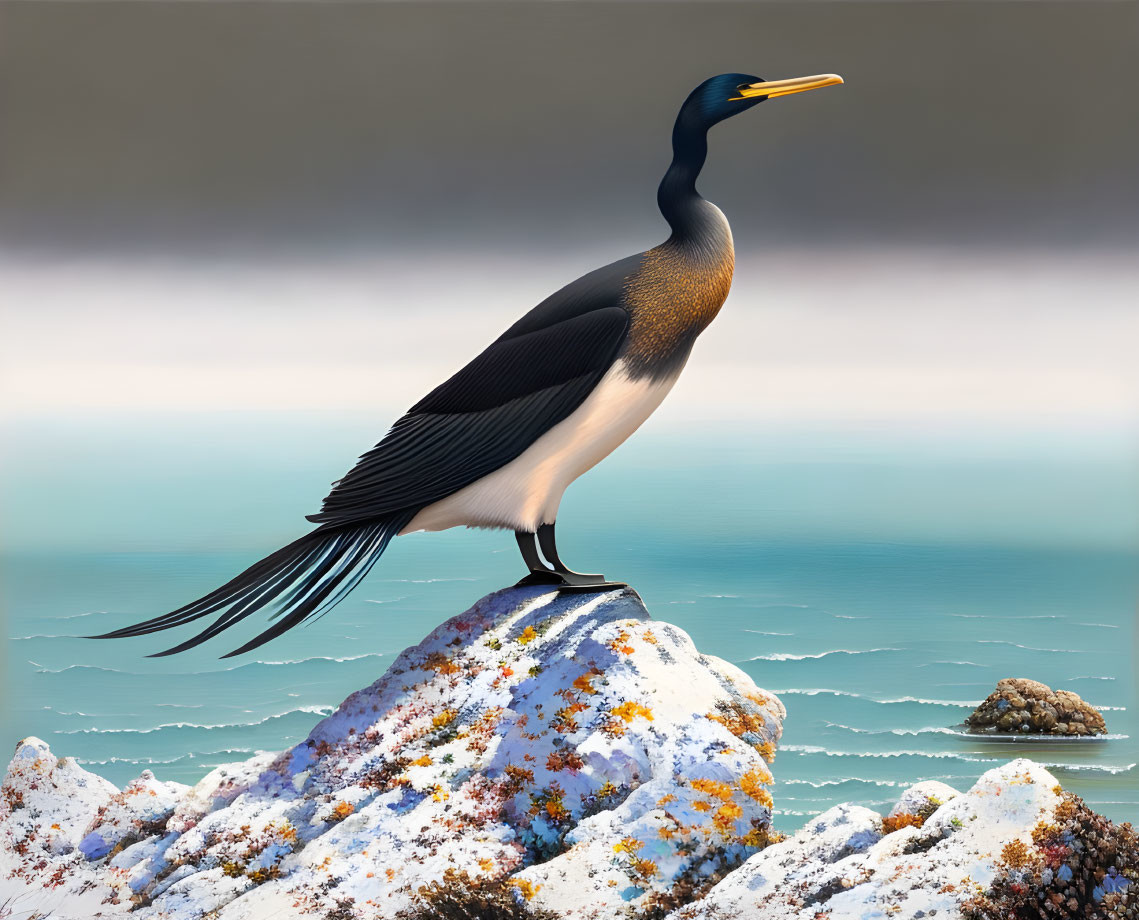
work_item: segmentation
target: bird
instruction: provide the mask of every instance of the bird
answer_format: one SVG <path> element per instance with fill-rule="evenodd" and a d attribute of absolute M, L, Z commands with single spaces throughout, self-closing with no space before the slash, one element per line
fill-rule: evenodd
<path fill-rule="evenodd" d="M 570 569 L 560 558 L 554 533 L 559 505 L 566 488 L 630 437 L 660 405 L 677 380 L 699 335 L 716 317 L 730 290 L 734 267 L 734 240 L 725 214 L 698 193 L 695 183 L 706 161 L 709 129 L 768 100 L 843 83 L 835 73 L 772 81 L 741 73 L 724 73 L 705 80 L 686 97 L 672 129 L 672 159 L 657 189 L 657 205 L 671 232 L 662 244 L 585 274 L 539 303 L 455 374 L 420 400 L 332 487 L 319 512 L 306 517 L 317 528 L 257 562 L 218 589 L 170 613 L 91 638 L 129 638 L 178 627 L 217 612 L 218 617 L 202 632 L 150 657 L 168 656 L 194 647 L 269 606 L 273 625 L 222 658 L 249 652 L 304 621 L 326 613 L 361 582 L 395 536 L 420 531 L 438 531 L 459 526 L 512 530 L 529 574 L 518 584 L 543 584 L 569 591 L 607 590 L 620 583 Z"/>

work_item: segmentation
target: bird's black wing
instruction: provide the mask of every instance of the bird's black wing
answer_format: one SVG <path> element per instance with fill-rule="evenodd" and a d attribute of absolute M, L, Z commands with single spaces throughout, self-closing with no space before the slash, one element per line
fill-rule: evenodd
<path fill-rule="evenodd" d="M 318 514 L 308 516 L 312 522 L 331 524 L 357 522 L 401 510 L 424 507 L 472 483 L 516 458 L 534 441 L 580 406 L 615 360 L 626 337 L 629 317 L 622 304 L 625 280 L 641 261 L 633 256 L 582 277 L 533 309 L 469 364 L 410 409 L 375 446 L 335 485 Z"/>

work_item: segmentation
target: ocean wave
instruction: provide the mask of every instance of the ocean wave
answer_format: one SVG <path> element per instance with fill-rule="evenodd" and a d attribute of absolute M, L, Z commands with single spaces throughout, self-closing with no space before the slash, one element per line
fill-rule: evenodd
<path fill-rule="evenodd" d="M 102 610 L 98 611 L 93 611 L 48 618 L 45 619 L 58 620 L 67 620 L 83 618 L 91 616 L 104 616 L 109 614 L 109 611 Z"/>
<path fill-rule="evenodd" d="M 398 602 L 409 599 L 406 595 L 401 597 L 386 599 L 365 599 L 365 602 L 380 605 Z"/>
<path fill-rule="evenodd" d="M 828 656 L 841 654 L 850 655 L 858 655 L 885 652 L 894 652 L 903 651 L 902 649 L 890 647 L 884 647 L 862 650 L 836 649 L 814 654 L 775 653 L 768 655 L 755 656 L 746 660 L 755 661 L 761 660 L 772 661 L 794 661 L 810 659 L 820 659 Z"/>
<path fill-rule="evenodd" d="M 922 698 L 909 696 L 895 698 L 879 699 L 855 692 L 822 688 L 791 688 L 789 689 L 769 691 L 777 695 L 799 695 L 812 696 L 826 694 L 840 697 L 858 699 L 878 704 L 887 705 L 910 703 L 914 703 L 955 708 L 976 708 L 981 701 L 962 701 Z"/>
<path fill-rule="evenodd" d="M 126 674 L 136 676 L 144 676 L 142 672 L 126 671 L 118 669 L 92 665 L 80 664 L 69 665 L 62 668 L 54 669 L 48 668 L 33 661 L 29 660 L 27 661 L 38 669 L 36 673 L 42 673 L 59 674 L 74 670 L 81 670 L 120 674 Z"/>
<path fill-rule="evenodd" d="M 833 722 L 825 722 L 828 727 L 836 728 L 859 734 L 879 735 L 890 734 L 897 736 L 914 736 L 926 734 L 946 734 L 955 735 L 959 733 L 950 728 L 944 727 L 927 727 L 916 729 L 893 728 L 889 729 L 866 729 Z"/>
<path fill-rule="evenodd" d="M 922 668 L 934 665 L 970 666 L 984 668 L 989 666 L 966 660 L 934 660 L 936 661 L 927 662 L 917 665 Z"/>
<path fill-rule="evenodd" d="M 420 584 L 426 584 L 452 582 L 477 582 L 480 578 L 470 577 L 441 577 L 439 578 L 413 579 L 379 579 L 380 582 L 387 583 Z"/>
<path fill-rule="evenodd" d="M 367 653 L 356 655 L 339 657 L 329 656 L 314 656 L 300 659 L 273 661 L 261 661 L 249 662 L 228 670 L 237 670 L 244 667 L 260 665 L 269 666 L 284 666 L 305 664 L 310 662 L 323 661 L 342 663 L 364 659 L 389 657 L 393 654 L 389 652 L 380 652 L 376 653 Z"/>
<path fill-rule="evenodd" d="M 1115 629 L 1120 629 L 1119 625 L 1091 622 L 1077 622 L 1072 625 L 1080 626 Z"/>
<path fill-rule="evenodd" d="M 303 665 L 307 663 L 322 661 L 342 663 L 369 658 L 382 658 L 391 656 L 393 652 L 374 652 L 357 655 L 337 657 L 333 656 L 313 656 L 300 659 L 257 661 L 246 662 L 228 667 L 202 671 L 183 671 L 167 672 L 165 676 L 197 676 L 201 674 L 229 673 L 249 668 Z M 53 674 L 60 674 L 76 670 L 135 676 L 152 676 L 150 673 L 85 664 L 75 664 L 56 669 L 46 667 L 29 659 L 28 662 L 37 668 L 36 673 Z"/>
<path fill-rule="evenodd" d="M 900 757 L 916 757 L 955 760 L 974 763 L 993 763 L 1000 762 L 997 758 L 975 757 L 953 752 L 934 752 L 910 750 L 890 751 L 860 752 L 837 751 L 815 745 L 780 745 L 779 751 L 809 754 L 821 754 L 825 756 L 862 759 L 884 759 Z"/>
<path fill-rule="evenodd" d="M 171 729 L 194 729 L 203 730 L 244 729 L 300 714 L 305 714 L 326 716 L 335 711 L 335 707 L 327 706 L 304 706 L 281 713 L 274 714 L 252 722 L 205 724 L 186 722 L 165 723 L 157 726 L 146 728 L 89 728 L 65 730 L 58 730 L 52 733 L 61 735 L 80 734 L 148 734 Z"/>
<path fill-rule="evenodd" d="M 82 638 L 77 636 L 53 634 L 33 634 L 25 636 L 16 636 L 10 637 L 10 641 L 26 641 L 42 639 L 59 639 Z"/>
<path fill-rule="evenodd" d="M 1103 773 L 1111 775 L 1116 775 L 1129 772 L 1136 767 L 1136 763 L 1117 766 L 1101 764 L 1081 764 L 1049 763 L 1041 762 L 1040 765 L 1050 770 Z"/>
<path fill-rule="evenodd" d="M 868 779 L 852 777 L 842 779 L 813 781 L 800 779 L 783 780 L 777 781 L 777 786 L 798 785 L 803 785 L 813 788 L 820 788 L 843 785 L 851 783 L 859 783 L 872 785 L 880 787 L 900 787 L 912 784 L 899 781 Z"/>
<path fill-rule="evenodd" d="M 1044 619 L 1064 619 L 1063 615 L 1006 615 L 984 614 L 973 614 L 953 613 L 948 615 L 957 618 L 996 620 L 1021 620 Z"/>
<path fill-rule="evenodd" d="M 968 740 L 991 741 L 1005 743 L 1019 743 L 1060 744 L 1065 745 L 1082 744 L 1115 740 L 1129 740 L 1130 735 L 1118 733 L 1108 733 L 1091 736 L 1079 736 L 1067 735 L 1055 736 L 1050 734 L 1027 732 L 1029 733 L 987 731 L 977 733 L 968 731 L 961 727 L 945 730 L 959 738 Z"/>
<path fill-rule="evenodd" d="M 1067 654 L 1072 653 L 1088 653 L 1090 650 L 1078 649 L 1065 649 L 1029 646 L 1007 640 L 991 639 L 979 639 L 973 640 L 981 644 L 996 644 L 1009 646 L 1025 650 L 1029 650 L 1043 652 Z"/>
<path fill-rule="evenodd" d="M 120 763 L 134 764 L 140 766 L 173 764 L 186 760 L 195 760 L 205 757 L 213 757 L 232 754 L 237 755 L 251 755 L 262 754 L 267 752 L 249 748 L 237 748 L 216 751 L 202 752 L 191 752 L 170 758 L 150 758 L 113 756 L 106 759 L 95 759 L 73 758 L 77 763 L 89 765 L 99 765 L 103 766 Z"/>
<path fill-rule="evenodd" d="M 764 631 L 756 630 L 746 628 L 742 631 L 753 634 L 775 637 L 790 637 L 796 635 L 793 633 Z"/>
<path fill-rule="evenodd" d="M 1078 676 L 1069 678 L 1067 680 L 1092 680 L 1111 681 L 1115 681 L 1117 677 L 1111 676 Z"/>

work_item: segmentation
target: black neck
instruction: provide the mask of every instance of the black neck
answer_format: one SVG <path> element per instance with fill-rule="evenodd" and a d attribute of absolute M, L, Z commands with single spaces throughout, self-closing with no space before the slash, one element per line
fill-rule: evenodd
<path fill-rule="evenodd" d="M 695 183 L 705 162 L 707 153 L 707 129 L 682 109 L 675 124 L 672 137 L 673 159 L 660 184 L 657 196 L 659 209 L 672 229 L 672 239 L 678 241 L 687 240 L 698 234 L 702 228 L 701 207 L 703 200 L 695 188 Z"/>

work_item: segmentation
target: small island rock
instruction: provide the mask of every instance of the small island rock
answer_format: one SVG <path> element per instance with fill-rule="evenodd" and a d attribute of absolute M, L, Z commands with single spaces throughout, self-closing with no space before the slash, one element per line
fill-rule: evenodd
<path fill-rule="evenodd" d="M 1106 733 L 1106 726 L 1103 716 L 1076 693 L 1063 690 L 1053 690 L 1041 682 L 1023 678 L 1007 678 L 998 682 L 995 691 L 987 697 L 967 719 L 968 728 L 973 732 L 990 733 L 1046 734 L 1064 736 L 1089 736 Z"/>

